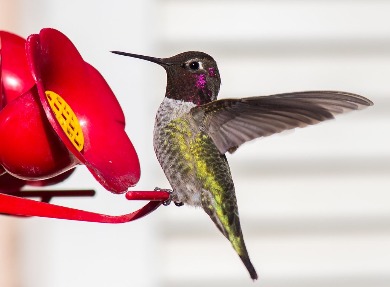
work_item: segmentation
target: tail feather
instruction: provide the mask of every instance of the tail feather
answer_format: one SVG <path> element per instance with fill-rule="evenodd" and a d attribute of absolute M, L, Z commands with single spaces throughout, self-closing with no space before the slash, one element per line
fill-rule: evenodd
<path fill-rule="evenodd" d="M 220 231 L 230 242 L 233 248 L 239 256 L 247 269 L 252 279 L 255 280 L 259 278 L 253 265 L 250 260 L 245 244 L 241 228 L 236 200 L 234 190 L 230 189 L 228 193 L 228 197 L 224 199 L 224 204 L 218 205 L 218 208 L 215 208 L 216 202 L 211 193 L 206 190 L 203 190 L 202 197 L 202 206 L 204 210 L 210 217 Z"/>
<path fill-rule="evenodd" d="M 247 269 L 250 275 L 251 279 L 256 280 L 258 279 L 258 276 L 256 271 L 248 256 L 240 256 L 240 258 Z"/>

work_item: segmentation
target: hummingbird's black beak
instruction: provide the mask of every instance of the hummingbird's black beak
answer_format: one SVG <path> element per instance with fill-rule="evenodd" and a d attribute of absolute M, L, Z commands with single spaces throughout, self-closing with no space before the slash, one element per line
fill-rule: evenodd
<path fill-rule="evenodd" d="M 167 66 L 171 64 L 164 62 L 164 59 L 160 58 L 153 57 L 141 55 L 124 52 L 118 51 L 111 51 L 112 53 L 120 55 L 125 56 L 136 58 L 148 61 L 158 64 L 162 66 Z"/>

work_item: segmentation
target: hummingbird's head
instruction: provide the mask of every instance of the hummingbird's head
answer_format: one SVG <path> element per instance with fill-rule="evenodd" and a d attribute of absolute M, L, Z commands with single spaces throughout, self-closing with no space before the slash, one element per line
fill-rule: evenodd
<path fill-rule="evenodd" d="M 188 102 L 192 102 L 197 105 L 201 105 L 216 100 L 219 90 L 221 81 L 217 65 L 214 59 L 208 54 L 201 52 L 192 51 L 181 53 L 169 58 L 157 58 L 115 51 L 112 53 L 138 58 L 156 63 L 165 68 L 167 75 L 166 97 L 173 99 L 180 100 Z"/>

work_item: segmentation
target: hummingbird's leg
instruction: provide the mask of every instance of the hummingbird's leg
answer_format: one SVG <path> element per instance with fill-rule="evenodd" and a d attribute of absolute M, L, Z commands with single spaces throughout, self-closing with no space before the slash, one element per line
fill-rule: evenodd
<path fill-rule="evenodd" d="M 183 206 L 185 204 L 182 202 L 178 201 L 174 201 L 174 204 L 179 207 Z"/>

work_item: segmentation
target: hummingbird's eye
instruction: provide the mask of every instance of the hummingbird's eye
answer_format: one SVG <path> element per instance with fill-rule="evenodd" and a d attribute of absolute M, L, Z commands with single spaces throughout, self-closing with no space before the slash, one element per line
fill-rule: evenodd
<path fill-rule="evenodd" d="M 201 64 L 197 61 L 193 61 L 188 64 L 188 65 L 191 70 L 195 70 L 194 71 L 199 69 L 200 65 Z"/>

